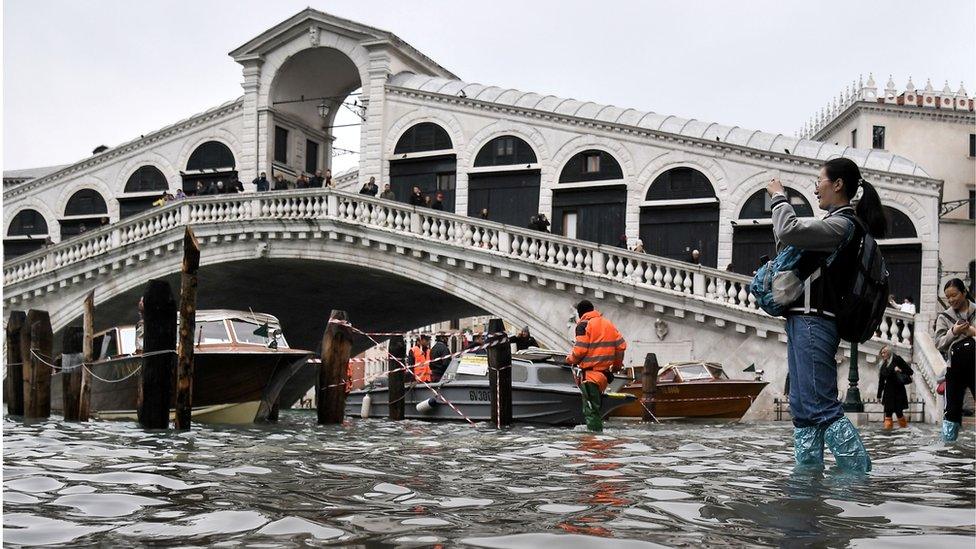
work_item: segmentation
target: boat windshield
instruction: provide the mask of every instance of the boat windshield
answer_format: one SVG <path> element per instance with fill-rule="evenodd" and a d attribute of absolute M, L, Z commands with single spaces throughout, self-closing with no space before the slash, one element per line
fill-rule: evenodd
<path fill-rule="evenodd" d="M 104 360 L 118 355 L 117 336 L 117 330 L 111 329 L 104 333 L 93 338 L 93 350 L 98 360 Z"/>
<path fill-rule="evenodd" d="M 679 367 L 681 378 L 685 381 L 708 379 L 712 379 L 713 375 L 705 365 L 701 364 L 693 364 L 689 365 L 684 365 Z"/>
<path fill-rule="evenodd" d="M 127 327 L 123 327 L 118 330 L 120 337 L 120 354 L 127 355 L 136 353 L 136 328 L 132 325 Z"/>
<path fill-rule="evenodd" d="M 209 321 L 197 323 L 197 344 L 220 343 L 230 343 L 231 339 L 228 333 L 224 322 L 221 320 L 219 321 Z"/>
<path fill-rule="evenodd" d="M 270 342 L 272 337 L 276 338 L 279 346 L 287 349 L 288 345 L 278 326 L 274 325 L 257 324 L 253 322 L 236 319 L 232 319 L 231 321 L 237 341 L 243 343 L 266 345 Z"/>

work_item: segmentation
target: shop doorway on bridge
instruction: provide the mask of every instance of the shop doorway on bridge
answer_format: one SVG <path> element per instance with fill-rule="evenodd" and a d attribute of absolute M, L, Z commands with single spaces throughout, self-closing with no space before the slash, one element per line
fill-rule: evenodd
<path fill-rule="evenodd" d="M 732 271 L 751 276 L 763 262 L 774 257 L 776 253 L 771 218 L 771 199 L 765 189 L 760 189 L 751 195 L 745 202 L 733 227 Z M 813 217 L 813 211 L 805 197 L 793 188 L 786 188 L 787 197 L 798 217 Z"/>
<path fill-rule="evenodd" d="M 553 213 L 551 223 L 552 233 L 616 247 L 621 244 L 621 237 L 625 238 L 625 222 L 627 190 L 619 162 L 608 152 L 592 149 L 575 154 L 560 172 L 559 183 L 553 190 Z"/>
<path fill-rule="evenodd" d="M 59 221 L 61 240 L 74 236 L 108 223 L 108 215 L 106 203 L 101 194 L 92 189 L 83 189 L 74 193 L 68 201 L 63 216 Z"/>
<path fill-rule="evenodd" d="M 216 194 L 217 183 L 222 181 L 225 189 L 238 177 L 234 155 L 228 146 L 218 141 L 207 141 L 198 146 L 191 154 L 184 171 L 182 173 L 182 188 L 187 195 L 198 195 L 198 189 L 202 189 L 202 194 Z"/>
<path fill-rule="evenodd" d="M 878 241 L 889 272 L 889 293 L 900 304 L 905 297 L 910 297 L 919 308 L 921 269 L 921 243 L 914 224 L 906 214 L 895 208 L 885 206 L 888 225 L 886 238 Z"/>
<path fill-rule="evenodd" d="M 24 209 L 17 213 L 10 222 L 3 243 L 3 256 L 5 260 L 34 251 L 43 247 L 49 236 L 48 224 L 41 213 L 32 209 Z"/>
<path fill-rule="evenodd" d="M 410 127 L 399 139 L 394 150 L 394 158 L 390 162 L 390 184 L 398 201 L 407 202 L 414 186 L 419 187 L 422 193 L 433 201 L 438 192 L 444 193 L 443 206 L 445 211 L 454 213 L 456 197 L 456 156 L 450 137 L 444 129 L 435 123 L 425 122 Z"/>
<path fill-rule="evenodd" d="M 524 227 L 528 225 L 530 218 L 538 213 L 538 208 L 541 173 L 537 165 L 537 158 L 535 153 L 527 142 L 515 136 L 502 136 L 494 139 L 481 148 L 475 159 L 474 168 L 469 172 L 468 209 L 468 217 L 478 217 L 483 209 L 488 209 L 488 220 Z"/>
<path fill-rule="evenodd" d="M 128 179 L 124 189 L 124 194 L 118 198 L 120 219 L 131 216 L 152 208 L 152 204 L 169 190 L 169 185 L 163 173 L 157 167 L 150 165 L 139 167 Z"/>
<path fill-rule="evenodd" d="M 640 208 L 640 236 L 648 253 L 682 261 L 691 261 L 691 250 L 700 250 L 700 264 L 717 268 L 718 242 L 719 202 L 711 184 L 705 175 L 693 168 L 677 167 L 660 174 L 652 183 Z"/>

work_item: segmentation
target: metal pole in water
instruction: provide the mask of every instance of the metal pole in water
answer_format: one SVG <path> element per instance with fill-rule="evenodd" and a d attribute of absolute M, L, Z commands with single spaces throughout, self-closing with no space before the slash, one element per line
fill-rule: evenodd
<path fill-rule="evenodd" d="M 858 368 L 858 343 L 854 342 L 851 345 L 851 354 L 849 372 L 849 386 L 843 406 L 845 411 L 850 412 L 864 412 L 864 406 L 858 386 L 859 377 Z"/>

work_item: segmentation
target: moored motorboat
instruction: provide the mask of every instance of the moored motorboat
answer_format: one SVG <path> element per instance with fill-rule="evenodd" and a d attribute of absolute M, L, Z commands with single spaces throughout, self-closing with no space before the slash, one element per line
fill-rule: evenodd
<path fill-rule="evenodd" d="M 734 380 L 729 378 L 721 364 L 712 362 L 692 361 L 671 363 L 659 370 L 655 399 L 654 415 L 659 418 L 741 419 L 768 382 L 758 380 Z M 643 390 L 642 377 L 642 367 L 630 368 L 633 380 L 620 390 L 640 398 Z M 639 401 L 615 409 L 610 416 L 627 417 L 641 417 L 645 409 Z"/>
<path fill-rule="evenodd" d="M 247 423 L 266 420 L 287 380 L 307 362 L 312 352 L 290 348 L 281 332 L 279 321 L 273 315 L 231 310 L 201 310 L 196 313 L 192 407 L 192 421 L 208 423 Z M 135 419 L 140 379 L 137 372 L 143 362 L 136 346 L 136 331 L 134 326 L 119 326 L 97 333 L 92 341 L 96 361 L 92 365 L 91 411 L 93 416 L 102 419 Z M 62 408 L 61 374 L 52 376 L 52 410 L 60 412 Z M 173 395 L 175 400 L 175 375 Z"/>
<path fill-rule="evenodd" d="M 554 425 L 576 425 L 584 422 L 580 392 L 575 384 L 572 369 L 561 362 L 566 353 L 534 349 L 514 354 L 512 358 L 512 412 L 514 421 Z M 489 421 L 491 414 L 487 355 L 470 354 L 453 359 L 439 382 L 430 384 L 440 395 L 420 383 L 408 383 L 405 392 L 405 414 L 408 419 L 443 420 L 462 420 L 466 417 L 474 421 Z M 365 389 L 352 391 L 346 396 L 346 415 L 360 416 L 364 409 L 362 400 L 369 395 L 368 416 L 384 417 L 389 415 L 389 391 L 384 376 L 371 381 Z M 607 392 L 603 395 L 601 412 L 605 416 L 618 407 L 633 401 L 634 396 L 616 392 L 629 379 L 617 379 L 608 386 Z M 458 412 L 445 402 L 450 401 Z"/>

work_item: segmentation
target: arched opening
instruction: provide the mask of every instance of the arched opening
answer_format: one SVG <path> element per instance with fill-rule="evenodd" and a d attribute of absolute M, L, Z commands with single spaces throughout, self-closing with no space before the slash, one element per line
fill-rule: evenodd
<path fill-rule="evenodd" d="M 488 209 L 488 219 L 502 223 L 522 226 L 526 226 L 532 216 L 538 213 L 538 208 L 541 174 L 540 169 L 536 166 L 537 158 L 531 146 L 521 138 L 509 135 L 494 138 L 481 148 L 475 158 L 474 169 L 469 172 L 468 215 L 472 217 L 479 216 L 483 209 Z"/>
<path fill-rule="evenodd" d="M 443 194 L 443 209 L 452 213 L 455 209 L 456 162 L 452 140 L 444 128 L 432 122 L 423 122 L 410 127 L 399 139 L 394 150 L 394 158 L 390 160 L 390 185 L 398 201 L 409 201 L 413 187 L 418 187 L 424 195 L 434 200 L 438 192 Z"/>
<path fill-rule="evenodd" d="M 168 191 L 169 185 L 163 173 L 156 166 L 147 165 L 139 168 L 129 177 L 124 188 L 124 194 L 118 198 L 120 218 L 131 216 L 151 208 L 153 202 L 157 200 L 161 194 Z"/>
<path fill-rule="evenodd" d="M 34 251 L 43 247 L 49 235 L 49 231 L 46 221 L 41 213 L 31 208 L 19 211 L 10 222 L 3 242 L 4 246 L 4 259 L 8 259 Z"/>
<path fill-rule="evenodd" d="M 732 271 L 742 274 L 751 275 L 762 263 L 776 255 L 775 244 L 771 220 L 771 198 L 763 188 L 751 195 L 745 202 L 740 212 L 739 217 L 733 228 Z M 786 188 L 787 197 L 798 217 L 813 217 L 813 212 L 811 206 L 804 196 L 792 188 Z"/>
<path fill-rule="evenodd" d="M 712 267 L 717 267 L 719 203 L 711 184 L 706 176 L 693 168 L 679 167 L 665 171 L 652 182 L 640 210 L 640 235 L 647 253 L 682 261 L 691 261 L 692 250 L 700 251 L 700 264 Z"/>
<path fill-rule="evenodd" d="M 59 221 L 61 236 L 62 240 L 108 223 L 108 215 L 106 203 L 101 194 L 92 189 L 83 189 L 74 193 L 67 202 L 63 217 Z"/>
<path fill-rule="evenodd" d="M 889 291 L 899 304 L 906 297 L 911 297 L 917 308 L 919 304 L 921 279 L 921 244 L 914 224 L 908 216 L 899 210 L 885 206 L 885 211 L 888 221 L 886 238 L 878 242 L 889 271 Z"/>
<path fill-rule="evenodd" d="M 267 140 L 267 154 L 257 171 L 266 171 L 272 180 L 279 174 L 291 189 L 303 173 L 311 179 L 318 171 L 325 175 L 330 170 L 335 176 L 342 171 L 358 165 L 362 134 L 361 129 L 369 103 L 361 92 L 362 85 L 359 69 L 344 52 L 329 47 L 315 47 L 303 50 L 293 55 L 278 69 L 271 87 L 270 99 L 271 103 L 266 128 L 262 127 Z"/>
<path fill-rule="evenodd" d="M 229 188 L 229 184 L 237 179 L 236 161 L 232 152 L 228 146 L 218 141 L 208 141 L 199 145 L 190 155 L 185 170 L 181 172 L 183 190 L 187 195 L 208 194 L 215 194 L 218 186 L 218 182 L 222 182 L 225 189 Z"/>
<path fill-rule="evenodd" d="M 575 154 L 561 170 L 557 187 L 553 189 L 553 209 L 552 232 L 565 236 L 615 246 L 625 243 L 626 185 L 619 162 L 608 152 L 592 149 Z"/>

